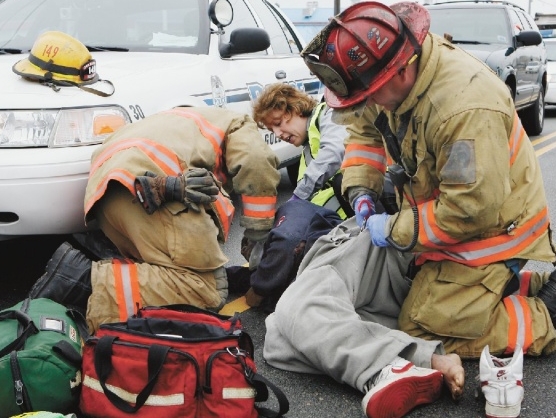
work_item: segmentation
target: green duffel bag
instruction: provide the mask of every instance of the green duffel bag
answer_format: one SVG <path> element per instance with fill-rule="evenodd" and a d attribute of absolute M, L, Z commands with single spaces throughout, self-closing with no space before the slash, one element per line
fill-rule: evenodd
<path fill-rule="evenodd" d="M 50 411 L 62 413 L 71 413 L 77 410 L 81 385 L 81 355 L 82 343 L 80 329 L 85 332 L 83 316 L 76 312 L 48 299 L 26 299 L 10 308 L 0 311 L 0 418 L 6 418 L 26 412 L 39 411 Z"/>

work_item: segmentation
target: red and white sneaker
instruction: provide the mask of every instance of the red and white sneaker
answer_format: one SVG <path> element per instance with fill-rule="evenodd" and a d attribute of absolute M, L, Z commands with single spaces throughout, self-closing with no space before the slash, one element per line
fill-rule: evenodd
<path fill-rule="evenodd" d="M 516 347 L 513 357 L 501 359 L 490 355 L 488 345 L 484 347 L 481 354 L 479 366 L 479 375 L 481 383 L 481 388 L 486 400 L 486 405 L 485 410 L 487 418 L 517 418 L 520 414 L 521 405 L 524 395 L 524 390 L 522 382 L 523 376 L 523 353 L 520 346 Z"/>
<path fill-rule="evenodd" d="M 416 406 L 432 402 L 439 398 L 443 383 L 443 376 L 441 372 L 432 369 L 417 367 L 412 363 L 401 358 L 397 357 L 370 381 L 370 387 L 362 401 L 362 407 L 368 418 L 401 418 Z"/>

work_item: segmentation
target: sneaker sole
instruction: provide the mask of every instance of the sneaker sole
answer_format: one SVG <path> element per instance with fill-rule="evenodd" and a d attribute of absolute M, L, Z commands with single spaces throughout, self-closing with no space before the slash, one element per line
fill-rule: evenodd
<path fill-rule="evenodd" d="M 368 418 L 401 418 L 414 408 L 419 405 L 431 403 L 438 399 L 441 395 L 443 383 L 443 376 L 441 372 L 437 371 L 427 376 L 412 376 L 400 379 L 393 384 L 387 385 L 373 394 L 367 406 L 366 411 Z"/>

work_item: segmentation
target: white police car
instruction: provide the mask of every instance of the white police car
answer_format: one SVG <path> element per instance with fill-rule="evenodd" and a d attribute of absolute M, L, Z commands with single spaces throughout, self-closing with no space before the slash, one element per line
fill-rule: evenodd
<path fill-rule="evenodd" d="M 92 152 L 107 135 L 123 123 L 131 123 L 156 112 L 180 105 L 222 106 L 250 114 L 252 101 L 267 83 L 289 82 L 319 98 L 321 85 L 298 56 L 305 43 L 288 19 L 274 6 L 265 0 L 67 0 L 2 0 L 0 7 L 0 240 L 24 235 L 73 233 L 85 230 L 83 215 L 83 201 Z M 100 78 L 113 84 L 114 94 L 98 95 L 73 86 L 61 87 L 26 79 L 12 71 L 13 64 L 28 57 L 37 38 L 46 31 L 60 31 L 75 37 L 87 46 L 96 62 L 96 70 Z M 296 163 L 299 157 L 299 149 L 276 138 L 267 131 L 261 131 L 263 139 L 275 150 L 283 167 Z"/>

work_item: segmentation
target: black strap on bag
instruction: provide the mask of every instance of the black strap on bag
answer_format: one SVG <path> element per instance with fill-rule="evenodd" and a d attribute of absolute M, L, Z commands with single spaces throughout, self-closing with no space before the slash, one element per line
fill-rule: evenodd
<path fill-rule="evenodd" d="M 99 379 L 100 384 L 106 396 L 115 407 L 127 413 L 133 413 L 138 411 L 145 403 L 153 390 L 163 366 L 170 348 L 169 346 L 165 346 L 154 344 L 149 347 L 148 358 L 148 381 L 144 387 L 137 396 L 136 401 L 134 406 L 121 398 L 115 393 L 108 389 L 106 382 L 112 371 L 112 346 L 117 337 L 111 336 L 104 336 L 99 339 L 96 347 L 94 360 L 95 370 Z"/>
<path fill-rule="evenodd" d="M 30 336 L 38 333 L 39 331 L 35 324 L 32 320 L 30 316 L 21 311 L 17 310 L 8 310 L 0 313 L 0 320 L 13 319 L 17 320 L 24 330 L 21 333 L 16 339 L 6 346 L 0 351 L 0 357 L 4 356 L 12 351 L 20 349 L 24 345 L 26 340 Z"/>
<path fill-rule="evenodd" d="M 279 405 L 279 410 L 275 411 L 261 406 L 255 406 L 259 415 L 259 416 L 269 418 L 279 418 L 286 414 L 289 410 L 289 402 L 285 394 L 275 385 L 267 379 L 250 368 L 245 362 L 241 356 L 236 356 L 236 358 L 243 366 L 246 379 L 255 389 L 256 393 L 255 402 L 263 402 L 267 400 L 269 395 L 268 388 L 270 388 L 276 397 Z"/>

